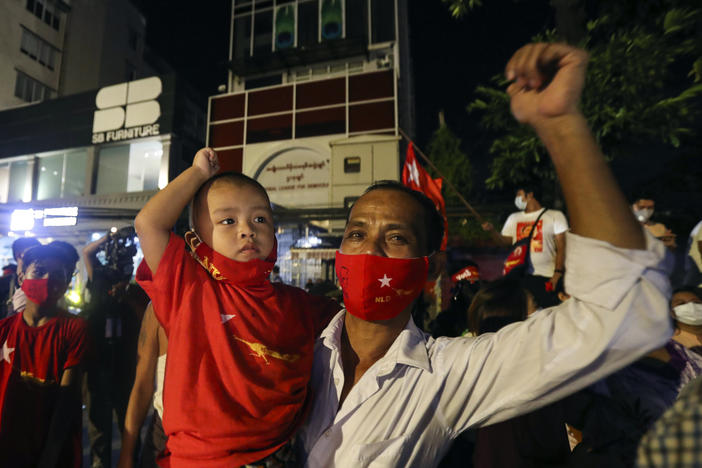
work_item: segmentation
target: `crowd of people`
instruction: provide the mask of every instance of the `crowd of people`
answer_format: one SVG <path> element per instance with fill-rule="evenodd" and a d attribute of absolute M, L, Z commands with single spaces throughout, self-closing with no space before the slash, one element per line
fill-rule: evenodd
<path fill-rule="evenodd" d="M 62 300 L 80 257 L 72 245 L 56 241 L 44 246 L 29 237 L 12 245 L 17 267 L 0 282 L 3 304 L 0 333 L 0 467 L 81 467 L 81 401 L 87 406 L 92 467 L 111 467 L 113 413 L 121 433 L 120 467 L 332 467 L 383 466 L 391 467 L 702 466 L 700 427 L 702 312 L 699 224 L 690 237 L 690 285 L 671 291 L 669 251 L 676 237 L 664 226 L 651 222 L 652 200 L 626 202 L 578 107 L 587 61 L 586 52 L 562 44 L 530 44 L 518 50 L 505 67 L 512 112 L 517 120 L 533 128 L 547 148 L 561 184 L 568 214 L 544 207 L 537 187 L 521 187 L 516 193 L 517 212 L 508 217 L 499 237 L 510 250 L 501 280 L 481 282 L 478 264 L 463 264 L 449 272 L 455 284 L 451 306 L 428 323 L 414 319 L 426 284 L 442 274 L 443 219 L 427 196 L 390 180 L 373 184 L 351 207 L 334 265 L 344 303 L 282 283 L 276 266 L 277 246 L 270 201 L 264 187 L 246 175 L 220 171 L 218 156 L 210 147 L 198 151 L 189 167 L 150 199 L 134 220 L 135 231 L 121 231 L 89 243 L 82 251 L 87 274 L 86 307 L 80 317 L 68 313 Z M 180 237 L 172 231 L 182 211 L 189 207 L 191 230 Z M 144 257 L 131 284 L 136 233 Z M 139 436 L 151 405 L 155 408 L 145 440 Z"/>

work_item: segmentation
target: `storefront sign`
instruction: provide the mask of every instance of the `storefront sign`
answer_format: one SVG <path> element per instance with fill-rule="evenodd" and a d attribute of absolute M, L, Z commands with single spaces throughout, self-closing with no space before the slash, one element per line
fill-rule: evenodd
<path fill-rule="evenodd" d="M 329 156 L 306 147 L 295 147 L 278 152 L 265 160 L 256 172 L 255 178 L 265 187 L 272 202 L 287 207 L 318 207 L 327 206 L 329 202 L 329 191 L 330 173 Z"/>
<path fill-rule="evenodd" d="M 152 77 L 101 88 L 96 95 L 95 102 L 97 109 L 94 114 L 92 143 L 97 144 L 158 135 L 160 131 L 158 121 L 161 115 L 160 103 L 155 99 L 161 95 L 163 87 L 160 77 Z"/>

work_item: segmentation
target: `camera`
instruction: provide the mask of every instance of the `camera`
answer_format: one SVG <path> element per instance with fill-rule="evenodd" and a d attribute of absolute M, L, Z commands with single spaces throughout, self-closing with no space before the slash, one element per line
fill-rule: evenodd
<path fill-rule="evenodd" d="M 135 240 L 136 236 L 136 232 L 132 226 L 128 226 L 122 228 L 108 236 L 108 239 L 103 246 L 104 258 L 103 271 L 110 281 L 114 283 L 122 281 L 127 281 L 131 278 L 134 266 L 133 259 L 137 252 L 137 248 Z"/>

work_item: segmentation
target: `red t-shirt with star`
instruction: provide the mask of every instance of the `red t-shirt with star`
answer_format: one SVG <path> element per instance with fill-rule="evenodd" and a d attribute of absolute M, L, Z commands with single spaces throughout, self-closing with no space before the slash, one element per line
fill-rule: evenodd
<path fill-rule="evenodd" d="M 137 280 L 151 298 L 155 312 L 168 337 L 169 345 L 165 376 L 163 426 L 168 438 L 167 447 L 169 455 L 160 466 L 205 468 L 239 466 L 262 459 L 288 441 L 305 417 L 315 338 L 340 307 L 334 301 L 309 295 L 303 290 L 266 280 L 255 286 L 242 287 L 215 279 L 186 251 L 184 240 L 172 233 L 155 275 L 143 261 L 137 271 Z"/>
<path fill-rule="evenodd" d="M 20 468 L 36 466 L 45 444 L 52 416 L 58 399 L 60 383 L 64 370 L 81 364 L 86 350 L 86 322 L 65 312 L 40 326 L 34 328 L 26 324 L 21 313 L 0 321 L 0 401 L 0 466 Z M 68 433 L 58 460 L 58 467 L 81 467 L 81 405 L 76 404 L 76 416 L 71 426 L 65 428 Z"/>

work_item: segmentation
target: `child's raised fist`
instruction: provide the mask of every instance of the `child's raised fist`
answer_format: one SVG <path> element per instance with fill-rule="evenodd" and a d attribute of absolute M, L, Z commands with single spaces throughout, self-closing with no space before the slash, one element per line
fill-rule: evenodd
<path fill-rule="evenodd" d="M 193 161 L 193 166 L 199 169 L 209 178 L 215 175 L 219 171 L 220 167 L 217 154 L 212 148 L 206 147 L 199 150 L 196 154 Z"/>

